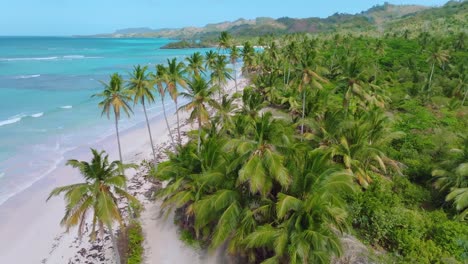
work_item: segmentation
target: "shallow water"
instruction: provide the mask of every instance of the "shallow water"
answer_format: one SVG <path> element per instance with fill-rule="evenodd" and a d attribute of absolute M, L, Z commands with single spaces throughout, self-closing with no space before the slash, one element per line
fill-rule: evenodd
<path fill-rule="evenodd" d="M 125 76 L 135 64 L 148 65 L 152 71 L 155 64 L 164 63 L 168 58 L 177 57 L 181 59 L 197 50 L 162 50 L 158 48 L 171 41 L 164 39 L 104 39 L 37 37 L 0 37 L 0 205 L 16 193 L 21 192 L 55 168 L 62 160 L 65 153 L 86 143 L 98 141 L 114 133 L 114 127 L 112 122 L 101 116 L 101 111 L 97 105 L 99 99 L 90 97 L 102 89 L 99 80 L 106 81 L 111 73 L 118 72 Z M 120 123 L 122 131 L 144 120 L 141 107 L 136 107 L 134 116 L 130 119 L 124 118 Z M 149 107 L 149 115 L 153 117 L 161 114 L 162 109 L 159 102 Z M 174 111 L 174 106 L 169 104 L 169 110 Z"/>

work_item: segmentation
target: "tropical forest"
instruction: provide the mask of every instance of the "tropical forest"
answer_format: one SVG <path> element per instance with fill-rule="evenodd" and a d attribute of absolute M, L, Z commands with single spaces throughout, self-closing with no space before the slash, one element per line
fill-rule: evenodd
<path fill-rule="evenodd" d="M 183 60 L 172 59 L 155 67 L 137 66 L 127 80 L 116 73 L 99 96 L 105 115 L 115 116 L 116 128 L 120 115 L 131 114 L 133 104 L 144 106 L 160 98 L 174 101 L 177 108 L 177 128 L 171 132 L 169 146 L 163 153 L 168 158 L 144 163 L 146 177 L 159 186 L 151 193 L 153 201 L 161 203 L 161 214 L 175 223 L 181 240 L 191 247 L 208 252 L 221 252 L 229 263 L 468 263 L 468 96 L 467 1 L 451 1 L 444 6 L 405 16 L 386 25 L 385 29 L 363 30 L 328 29 L 322 32 L 269 32 L 253 36 L 255 28 L 249 35 L 229 30 L 216 34 L 216 47 L 205 53 L 198 52 Z M 136 166 L 107 160 L 105 154 L 94 150 L 92 163 L 68 161 L 86 176 L 88 184 L 95 183 L 77 191 L 71 186 L 55 189 L 52 196 L 65 192 L 69 203 L 64 222 L 67 226 L 78 225 L 84 203 L 75 196 L 81 193 L 95 193 L 88 203 L 95 203 L 93 223 L 112 230 L 112 223 L 118 222 L 130 232 L 129 249 L 120 255 L 131 263 L 140 263 L 141 245 L 143 238 L 138 222 L 140 207 L 137 199 L 125 190 L 124 170 Z M 185 112 L 193 129 L 181 133 L 179 118 Z M 116 196 L 128 200 L 128 206 L 118 209 Z M 231 91 L 226 88 L 229 81 L 236 82 Z M 153 149 L 154 160 L 160 155 Z"/>

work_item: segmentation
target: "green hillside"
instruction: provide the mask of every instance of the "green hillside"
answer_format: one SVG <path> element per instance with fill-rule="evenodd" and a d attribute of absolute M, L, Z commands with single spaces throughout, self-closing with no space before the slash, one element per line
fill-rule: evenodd
<path fill-rule="evenodd" d="M 100 37 L 158 37 L 180 39 L 200 39 L 208 43 L 215 41 L 220 32 L 226 31 L 240 40 L 265 35 L 280 35 L 294 33 L 332 34 L 336 33 L 345 34 L 358 34 L 375 35 L 384 33 L 401 34 L 418 34 L 424 31 L 430 31 L 434 33 L 445 31 L 456 33 L 465 30 L 468 26 L 467 1 L 451 1 L 443 6 L 434 8 L 416 5 L 395 5 L 387 3 L 375 6 L 358 14 L 350 14 L 336 13 L 326 18 L 320 18 L 314 17 L 301 19 L 285 17 L 277 19 L 269 18 L 259 18 L 251 20 L 241 19 L 231 22 L 225 22 L 213 24 L 209 24 L 204 27 L 187 27 L 179 29 L 165 29 L 155 30 L 147 28 L 140 28 L 119 30 L 112 34 L 96 35 Z"/>

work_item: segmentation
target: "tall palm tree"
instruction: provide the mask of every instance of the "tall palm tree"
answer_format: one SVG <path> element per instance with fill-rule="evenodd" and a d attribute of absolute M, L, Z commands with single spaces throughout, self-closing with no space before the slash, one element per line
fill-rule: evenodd
<path fill-rule="evenodd" d="M 230 59 L 232 66 L 233 64 L 234 73 L 234 77 L 236 93 L 238 91 L 237 76 L 237 68 L 236 66 L 238 58 L 239 60 L 240 54 L 239 50 L 234 44 L 230 49 Z"/>
<path fill-rule="evenodd" d="M 104 151 L 99 152 L 94 149 L 91 149 L 93 157 L 90 163 L 85 161 L 69 160 L 66 164 L 79 170 L 85 182 L 56 188 L 51 192 L 47 200 L 63 193 L 65 194 L 66 208 L 65 215 L 61 221 L 61 225 L 65 226 L 68 231 L 71 227 L 78 226 L 78 230 L 80 237 L 83 232 L 87 218 L 92 214 L 92 227 L 90 235 L 93 241 L 96 237 L 97 230 L 103 230 L 105 226 L 108 230 L 112 241 L 116 259 L 116 263 L 121 263 L 116 240 L 114 235 L 113 224 L 117 221 L 121 227 L 125 225 L 118 204 L 118 197 L 126 198 L 129 202 L 139 204 L 138 200 L 124 190 L 126 183 L 126 177 L 120 173 L 126 168 L 137 168 L 132 164 L 123 164 L 118 161 L 109 162 L 108 157 Z"/>
<path fill-rule="evenodd" d="M 196 76 L 199 76 L 201 72 L 202 73 L 203 73 L 205 69 L 204 64 L 204 59 L 203 55 L 199 52 L 195 52 L 190 56 L 186 58 L 187 64 L 187 69 L 186 67 L 187 72 Z"/>
<path fill-rule="evenodd" d="M 167 86 L 168 80 L 167 69 L 164 65 L 160 64 L 159 64 L 157 65 L 156 66 L 156 74 L 152 75 L 153 83 L 157 86 L 157 90 L 160 96 L 161 101 L 163 109 L 163 112 L 166 124 L 171 141 L 173 146 L 175 147 L 176 145 L 174 141 L 174 139 L 172 135 L 170 126 L 168 121 L 165 103 L 166 88 L 165 85 Z"/>
<path fill-rule="evenodd" d="M 299 86 L 299 90 L 302 94 L 302 113 L 301 132 L 301 136 L 305 135 L 304 134 L 304 124 L 305 116 L 306 108 L 305 110 L 306 102 L 306 96 L 307 88 L 309 87 L 317 89 L 321 89 L 323 88 L 321 83 L 327 83 L 328 81 L 324 78 L 320 76 L 318 72 L 319 68 L 315 63 L 315 58 L 311 55 L 307 55 L 301 62 L 301 69 L 300 67 L 301 74 L 301 78 Z"/>
<path fill-rule="evenodd" d="M 438 64 L 442 66 L 449 61 L 449 53 L 447 50 L 443 50 L 439 48 L 433 51 L 428 59 L 428 62 L 432 64 L 428 84 L 427 91 L 431 91 L 433 75 L 434 73 L 435 65 Z"/>
<path fill-rule="evenodd" d="M 222 55 L 218 55 L 214 65 L 213 66 L 211 75 L 211 79 L 216 81 L 217 86 L 220 97 L 221 99 L 221 94 L 225 93 L 224 92 L 224 87 L 227 83 L 228 80 L 232 79 L 231 73 L 232 69 L 228 68 L 227 65 L 228 64 L 226 56 Z"/>
<path fill-rule="evenodd" d="M 106 114 L 109 119 L 111 110 L 113 111 L 114 115 L 119 154 L 120 162 L 123 162 L 122 155 L 118 123 L 121 116 L 122 110 L 129 117 L 133 112 L 128 102 L 132 100 L 130 92 L 123 87 L 124 83 L 122 76 L 117 73 L 113 73 L 110 77 L 109 83 L 105 83 L 101 81 L 104 87 L 104 91 L 93 96 L 101 97 L 104 99 L 99 104 L 100 107 L 103 108 L 102 115 Z"/>
<path fill-rule="evenodd" d="M 243 44 L 243 48 L 242 49 L 241 54 L 243 61 L 244 65 L 243 66 L 243 72 L 248 74 L 249 73 L 251 72 L 253 67 L 255 54 L 255 50 L 251 43 L 247 41 Z"/>
<path fill-rule="evenodd" d="M 226 50 L 228 48 L 232 45 L 232 38 L 230 34 L 226 31 L 222 31 L 218 39 L 218 49 L 222 49 Z"/>
<path fill-rule="evenodd" d="M 189 99 L 189 102 L 180 108 L 186 111 L 192 111 L 190 116 L 190 120 L 197 120 L 198 124 L 198 144 L 197 149 L 198 153 L 200 152 L 201 140 L 201 133 L 203 124 L 209 121 L 209 113 L 207 108 L 208 106 L 217 108 L 218 105 L 216 101 L 212 98 L 215 91 L 206 80 L 199 76 L 195 76 L 192 80 L 188 82 L 188 85 L 186 89 L 186 92 L 182 92 L 181 95 L 185 98 Z"/>
<path fill-rule="evenodd" d="M 150 82 L 148 74 L 146 73 L 148 66 L 142 67 L 139 65 L 135 66 L 133 72 L 130 74 L 130 78 L 128 82 L 128 87 L 131 92 L 132 90 L 134 105 L 140 102 L 143 108 L 144 112 L 152 150 L 154 162 L 156 162 L 156 157 L 152 135 L 150 126 L 147 114 L 146 106 L 145 102 L 152 103 L 154 102 L 154 98 L 153 93 L 154 87 Z"/>
<path fill-rule="evenodd" d="M 216 65 L 216 59 L 217 61 L 218 54 L 212 50 L 211 50 L 205 53 L 205 68 L 209 70 L 213 70 L 215 63 Z"/>
<path fill-rule="evenodd" d="M 184 76 L 185 72 L 185 66 L 183 62 L 177 62 L 176 57 L 171 60 L 167 60 L 168 65 L 167 70 L 167 89 L 175 103 L 176 108 L 177 124 L 177 129 L 178 137 L 177 141 L 179 145 L 181 144 L 180 121 L 178 107 L 178 97 L 179 91 L 178 93 L 177 86 L 179 85 L 185 88 L 188 87 Z"/>

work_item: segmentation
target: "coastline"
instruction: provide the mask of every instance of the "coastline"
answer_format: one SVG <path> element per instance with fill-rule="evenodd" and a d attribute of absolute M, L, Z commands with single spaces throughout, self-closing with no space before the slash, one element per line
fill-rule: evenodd
<path fill-rule="evenodd" d="M 118 159 L 115 134 L 93 144 L 86 144 L 67 153 L 63 161 L 49 174 L 21 193 L 10 199 L 0 206 L 0 232 L 5 239 L 0 241 L 0 263 L 86 263 L 97 263 L 88 258 L 99 258 L 98 254 L 92 252 L 92 246 L 85 235 L 79 241 L 76 230 L 71 229 L 67 234 L 59 224 L 64 211 L 64 203 L 62 199 L 52 199 L 46 203 L 46 199 L 50 191 L 57 186 L 75 183 L 81 180 L 79 173 L 73 169 L 65 166 L 65 161 L 71 158 L 82 160 L 89 160 L 89 147 L 106 150 L 109 155 L 110 159 Z M 157 238 L 157 240 L 145 239 L 145 247 L 146 263 L 155 263 L 154 258 L 159 263 L 192 263 L 198 255 L 199 263 L 217 263 L 185 245 L 179 239 L 176 226 L 168 219 L 159 219 L 159 204 L 146 199 L 143 194 L 152 189 L 154 185 L 144 180 L 143 173 L 135 171 L 128 171 L 129 183 L 129 190 L 141 200 L 146 209 L 142 214 L 141 219 L 144 233 L 147 238 Z M 149 160 L 151 156 L 151 151 L 145 123 L 143 122 L 122 132 L 121 137 L 124 161 L 139 164 L 144 160 Z M 150 119 L 155 146 L 158 150 L 167 147 L 170 140 L 163 114 Z M 187 123 L 188 113 L 181 111 L 181 131 L 185 132 L 196 128 L 191 124 Z M 105 259 L 112 259 L 112 252 L 109 245 L 103 245 L 108 248 L 101 255 L 102 263 L 107 263 Z M 176 128 L 176 118 L 174 113 L 168 113 L 171 130 Z M 234 81 L 230 81 L 226 90 L 230 94 L 234 89 Z M 160 245 L 160 249 L 155 250 L 156 245 Z M 242 78 L 237 81 L 242 84 Z"/>

